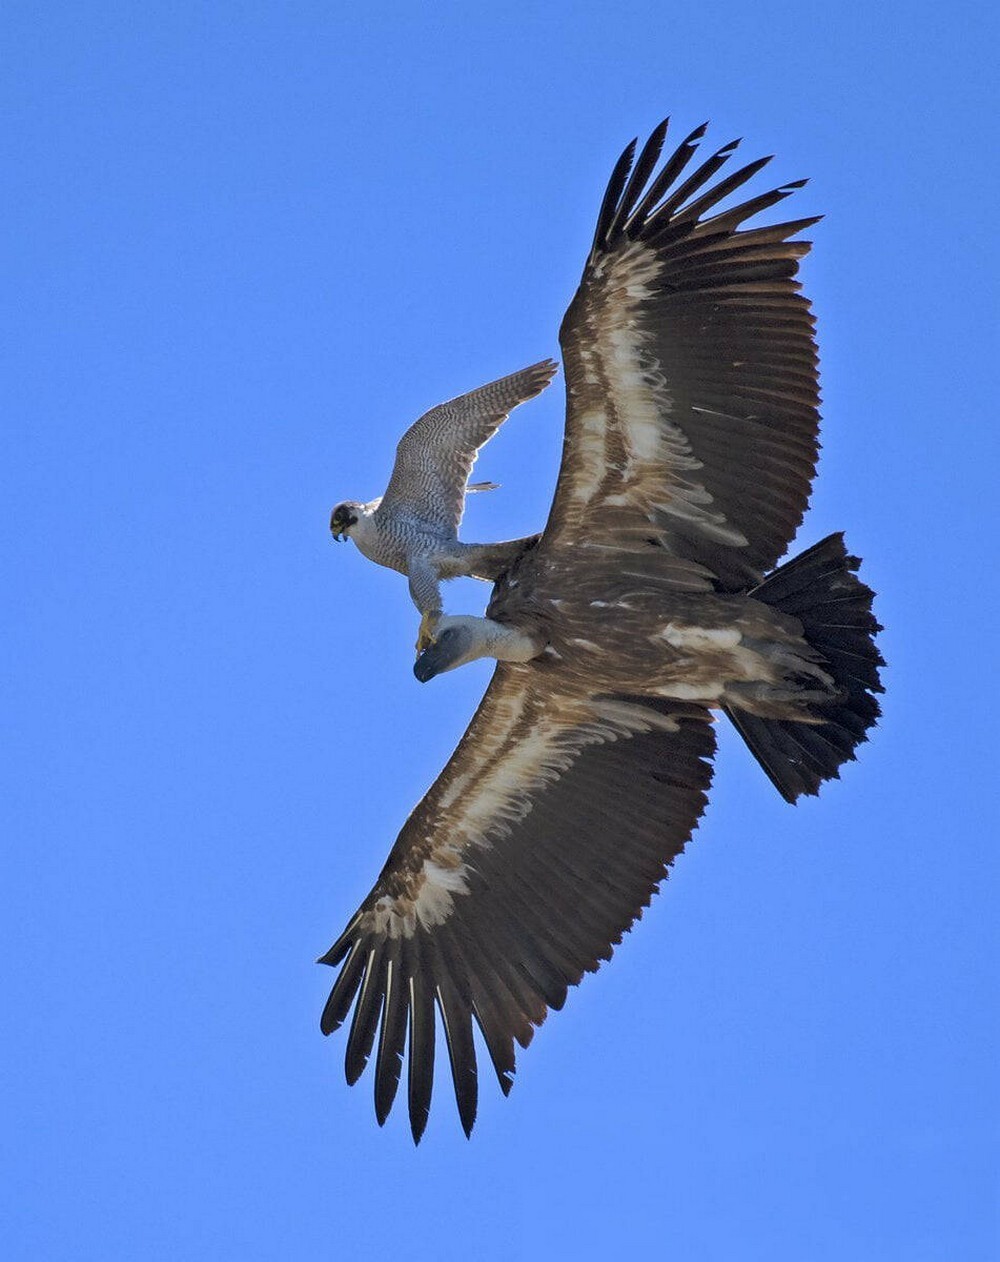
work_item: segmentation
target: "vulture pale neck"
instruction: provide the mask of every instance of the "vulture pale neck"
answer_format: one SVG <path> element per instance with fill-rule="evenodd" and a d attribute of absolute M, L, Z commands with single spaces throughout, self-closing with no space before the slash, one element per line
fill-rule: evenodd
<path fill-rule="evenodd" d="M 541 639 L 512 626 L 500 623 L 488 618 L 464 616 L 442 616 L 435 628 L 435 642 L 421 654 L 414 667 L 415 676 L 422 682 L 474 660 L 485 657 L 492 657 L 499 661 L 524 663 L 539 655 L 545 646 Z"/>

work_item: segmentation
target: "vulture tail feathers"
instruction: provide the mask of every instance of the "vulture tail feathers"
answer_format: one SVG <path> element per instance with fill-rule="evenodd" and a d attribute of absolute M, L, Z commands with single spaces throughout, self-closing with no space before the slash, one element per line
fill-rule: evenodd
<path fill-rule="evenodd" d="M 726 713 L 773 784 L 787 801 L 794 803 L 801 794 L 817 794 L 823 781 L 839 777 L 839 767 L 855 757 L 855 748 L 864 741 L 881 712 L 875 694 L 883 691 L 878 672 L 884 661 L 875 644 L 875 635 L 882 629 L 872 613 L 873 592 L 855 575 L 860 562 L 846 552 L 842 533 L 833 534 L 773 572 L 749 595 L 801 620 L 806 641 L 821 654 L 840 692 L 835 700 L 810 707 L 822 723 L 810 724 L 780 719 L 765 719 L 726 707 Z"/>

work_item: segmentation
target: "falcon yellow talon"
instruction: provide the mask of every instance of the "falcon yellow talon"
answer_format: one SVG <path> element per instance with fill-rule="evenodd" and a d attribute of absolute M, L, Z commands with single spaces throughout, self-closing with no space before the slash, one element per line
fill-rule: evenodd
<path fill-rule="evenodd" d="M 434 630 L 440 617 L 440 613 L 424 613 L 421 618 L 415 649 L 419 655 L 435 642 Z"/>

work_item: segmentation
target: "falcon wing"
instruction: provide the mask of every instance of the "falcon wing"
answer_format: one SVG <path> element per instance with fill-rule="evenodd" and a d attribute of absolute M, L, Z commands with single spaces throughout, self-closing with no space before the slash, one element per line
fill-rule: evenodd
<path fill-rule="evenodd" d="M 398 444 L 394 469 L 378 512 L 404 514 L 453 537 L 462 519 L 467 482 L 478 452 L 515 407 L 539 394 L 550 382 L 558 367 L 553 360 L 545 360 L 431 409 L 410 427 Z"/>
<path fill-rule="evenodd" d="M 705 127 L 700 127 L 656 170 L 667 128 L 666 121 L 652 135 L 632 169 L 635 141 L 625 150 L 610 179 L 581 283 L 560 328 L 568 394 L 563 464 L 543 544 L 550 550 L 587 545 L 637 553 L 657 543 L 711 584 L 741 590 L 761 579 L 787 549 L 807 506 L 818 450 L 817 358 L 809 303 L 798 292 L 795 272 L 810 243 L 790 239 L 816 218 L 748 229 L 740 226 L 805 183 L 791 183 L 718 213 L 717 206 L 767 164 L 767 157 L 713 181 L 739 142 L 726 145 L 685 176 Z"/>
<path fill-rule="evenodd" d="M 411 1130 L 418 1141 L 428 1120 L 434 1063 L 435 1007 L 442 1019 L 462 1125 L 470 1133 L 477 1109 L 477 1072 L 472 1019 L 478 1024 L 504 1094 L 510 1092 L 515 1068 L 514 1039 L 525 1048 L 549 1009 L 562 1007 L 568 987 L 599 966 L 646 906 L 675 856 L 682 850 L 705 806 L 715 737 L 707 710 L 695 706 L 626 696 L 552 697 L 539 691 L 537 673 L 500 664 L 471 724 L 443 772 L 406 823 L 374 888 L 323 961 L 341 968 L 320 1023 L 325 1034 L 337 1029 L 354 1009 L 346 1050 L 346 1077 L 352 1085 L 363 1071 L 379 1035 L 374 1073 L 377 1121 L 384 1122 L 396 1094 L 408 1037 L 408 1093 Z"/>

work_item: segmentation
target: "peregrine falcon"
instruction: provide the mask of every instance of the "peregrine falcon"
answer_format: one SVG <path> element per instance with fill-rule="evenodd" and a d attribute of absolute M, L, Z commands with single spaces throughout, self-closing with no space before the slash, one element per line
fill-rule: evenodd
<path fill-rule="evenodd" d="M 547 359 L 430 409 L 409 428 L 398 445 L 392 475 L 383 496 L 366 503 L 349 500 L 337 504 L 331 515 L 330 528 L 335 541 L 350 537 L 368 559 L 407 575 L 412 600 L 421 614 L 417 645 L 418 653 L 434 642 L 434 630 L 442 611 L 439 583 L 462 575 L 494 582 L 526 545 L 524 539 L 489 545 L 467 544 L 457 539 L 467 491 L 493 489 L 492 483 L 467 484 L 478 450 L 490 439 L 515 407 L 541 393 L 558 369 L 555 362 Z"/>

